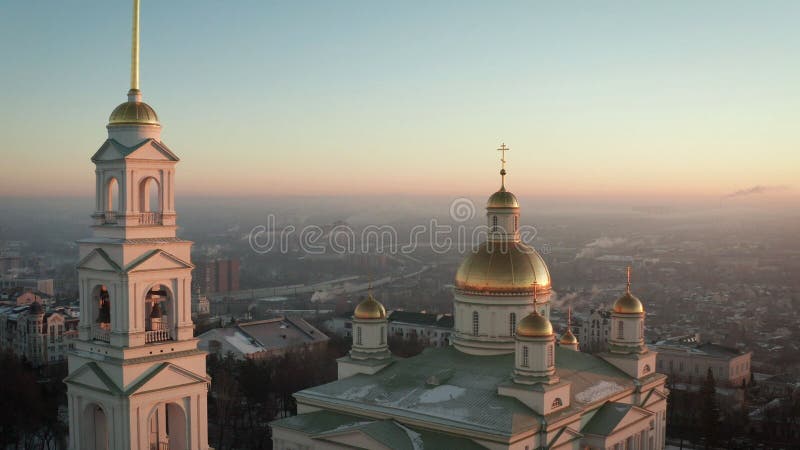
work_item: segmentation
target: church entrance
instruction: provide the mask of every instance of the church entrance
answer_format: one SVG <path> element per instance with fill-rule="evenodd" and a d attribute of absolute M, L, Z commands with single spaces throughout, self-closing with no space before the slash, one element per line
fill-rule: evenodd
<path fill-rule="evenodd" d="M 104 410 L 97 403 L 92 403 L 86 406 L 83 416 L 82 430 L 81 449 L 90 450 L 109 450 L 109 443 L 107 425 L 107 419 Z"/>
<path fill-rule="evenodd" d="M 150 450 L 188 450 L 187 417 L 182 407 L 178 403 L 170 402 L 157 405 L 150 417 L 149 430 L 149 446 Z"/>

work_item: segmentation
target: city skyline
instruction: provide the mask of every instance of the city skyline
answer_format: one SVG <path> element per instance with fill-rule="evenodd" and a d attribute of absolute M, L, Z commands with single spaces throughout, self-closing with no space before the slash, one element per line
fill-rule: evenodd
<path fill-rule="evenodd" d="M 792 178 L 800 162 L 792 129 L 800 91 L 795 82 L 800 66 L 793 56 L 800 48 L 800 32 L 791 28 L 800 6 L 787 2 L 770 2 L 766 8 L 742 2 L 654 5 L 627 4 L 575 5 L 440 3 L 419 7 L 362 3 L 297 5 L 245 2 L 221 9 L 210 3 L 148 3 L 142 12 L 142 92 L 164 122 L 164 136 L 182 155 L 180 196 L 274 195 L 478 195 L 499 185 L 497 145 L 510 144 L 508 184 L 520 195 L 568 198 L 715 199 L 748 192 L 771 201 L 798 201 Z M 89 196 L 92 176 L 85 162 L 98 146 L 110 111 L 126 97 L 129 57 L 129 4 L 96 2 L 77 5 L 54 3 L 45 8 L 23 3 L 11 5 L 0 20 L 1 49 L 11 63 L 0 76 L 4 85 L 1 133 L 6 137 L 4 154 L 14 165 L 38 168 L 35 184 L 26 171 L 10 172 L 0 183 L 0 195 L 6 197 Z M 54 164 L 37 164 L 45 153 Z"/>

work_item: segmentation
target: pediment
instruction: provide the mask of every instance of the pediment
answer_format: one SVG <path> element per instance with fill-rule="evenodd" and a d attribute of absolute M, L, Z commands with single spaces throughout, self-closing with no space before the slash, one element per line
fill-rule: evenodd
<path fill-rule="evenodd" d="M 121 390 L 101 368 L 96 362 L 91 362 L 84 365 L 66 378 L 64 382 L 68 384 L 80 385 L 84 387 L 89 388 L 96 391 L 100 391 L 112 395 L 117 395 L 121 393 Z"/>
<path fill-rule="evenodd" d="M 193 265 L 163 250 L 158 249 L 146 253 L 127 266 L 125 270 L 126 273 L 139 272 L 158 270 L 183 269 L 193 269 Z"/>
<path fill-rule="evenodd" d="M 573 429 L 568 427 L 563 427 L 558 433 L 551 441 L 548 446 L 548 448 L 557 448 L 567 443 L 583 437 L 583 435 L 577 431 Z"/>
<path fill-rule="evenodd" d="M 622 429 L 630 425 L 653 416 L 654 413 L 633 405 L 614 402 L 610 402 L 603 405 L 582 428 L 581 433 L 588 435 L 610 436 Z"/>
<path fill-rule="evenodd" d="M 77 266 L 78 269 L 88 269 L 97 271 L 112 272 L 118 273 L 122 271 L 121 267 L 101 248 L 95 248 L 80 261 Z"/>
<path fill-rule="evenodd" d="M 164 161 L 177 161 L 180 159 L 163 144 L 153 139 L 148 139 L 141 144 L 126 155 L 125 159 L 149 160 Z"/>
<path fill-rule="evenodd" d="M 158 364 L 154 369 L 147 373 L 126 390 L 126 395 L 142 394 L 180 386 L 202 383 L 211 383 L 207 377 L 199 375 L 171 363 L 165 363 Z"/>
<path fill-rule="evenodd" d="M 107 139 L 90 159 L 94 162 L 109 161 L 115 161 L 123 159 L 129 159 L 159 161 L 178 161 L 179 159 L 166 145 L 154 139 L 150 138 L 130 147 L 126 146 L 113 139 Z"/>
<path fill-rule="evenodd" d="M 655 388 L 648 393 L 646 397 L 642 403 L 641 407 L 645 408 L 649 405 L 660 402 L 667 399 L 667 394 L 664 393 Z"/>

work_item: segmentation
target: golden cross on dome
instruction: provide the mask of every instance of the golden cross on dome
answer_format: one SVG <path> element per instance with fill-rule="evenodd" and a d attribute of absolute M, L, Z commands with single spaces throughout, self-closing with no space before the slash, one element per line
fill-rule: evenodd
<path fill-rule="evenodd" d="M 626 292 L 630 293 L 631 281 L 631 273 L 632 269 L 630 265 L 628 266 L 627 267 L 627 281 Z"/>
<path fill-rule="evenodd" d="M 571 329 L 571 313 L 572 309 L 570 305 L 568 308 L 568 330 Z"/>
<path fill-rule="evenodd" d="M 497 150 L 501 152 L 501 172 L 500 170 L 501 178 L 501 185 L 504 189 L 504 178 L 506 174 L 505 167 L 506 161 L 505 156 L 505 152 L 510 150 L 510 148 L 504 143 L 502 143 L 500 147 Z"/>

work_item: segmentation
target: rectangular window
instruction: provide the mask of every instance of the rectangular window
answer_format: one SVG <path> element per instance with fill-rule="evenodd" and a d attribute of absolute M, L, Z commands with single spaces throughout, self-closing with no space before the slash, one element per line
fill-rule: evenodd
<path fill-rule="evenodd" d="M 529 367 L 529 351 L 528 346 L 523 346 L 522 365 L 524 367 Z"/>

